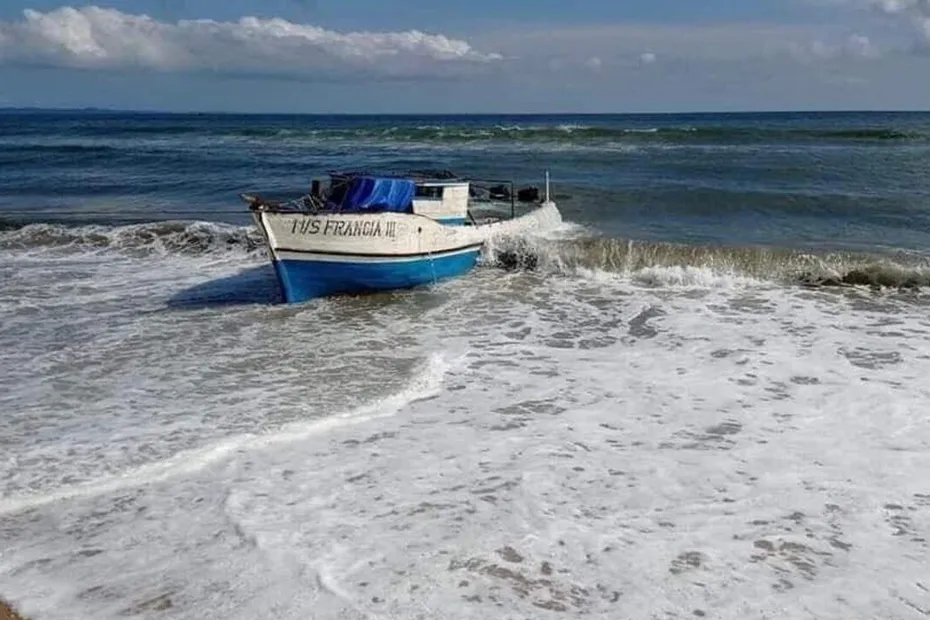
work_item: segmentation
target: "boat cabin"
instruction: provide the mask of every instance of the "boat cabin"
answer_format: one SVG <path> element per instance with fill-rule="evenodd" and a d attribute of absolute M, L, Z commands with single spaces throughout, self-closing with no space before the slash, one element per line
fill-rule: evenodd
<path fill-rule="evenodd" d="M 469 181 L 456 181 L 436 180 L 434 181 L 423 181 L 416 184 L 412 205 L 414 213 L 434 219 L 445 225 L 464 225 L 468 219 Z"/>
<path fill-rule="evenodd" d="M 463 225 L 468 219 L 469 181 L 450 176 L 439 177 L 414 174 L 401 176 L 331 172 L 328 191 L 324 193 L 318 181 L 313 182 L 311 196 L 324 204 L 324 210 L 338 212 L 374 212 L 383 211 L 412 213 L 425 216 L 447 225 Z"/>
<path fill-rule="evenodd" d="M 312 179 L 310 192 L 297 199 L 284 202 L 270 201 L 248 194 L 241 195 L 253 210 L 298 211 L 313 213 L 383 213 L 387 212 L 415 214 L 430 218 L 444 225 L 476 225 L 500 220 L 499 207 L 509 202 L 511 219 L 516 217 L 516 202 L 541 204 L 539 190 L 534 186 L 525 187 L 514 193 L 513 181 L 485 181 L 496 185 L 488 187 L 479 182 L 462 178 L 449 171 L 417 171 L 400 174 L 330 171 L 328 184 L 325 188 L 321 179 Z M 493 212 L 480 215 L 472 209 L 487 207 Z M 545 201 L 549 200 L 547 172 Z"/>

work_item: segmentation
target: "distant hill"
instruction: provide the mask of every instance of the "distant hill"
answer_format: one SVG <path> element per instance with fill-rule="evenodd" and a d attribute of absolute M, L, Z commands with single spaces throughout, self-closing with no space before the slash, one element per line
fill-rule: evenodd
<path fill-rule="evenodd" d="M 97 113 L 132 113 L 132 110 L 124 110 L 92 107 L 76 108 L 54 108 L 32 107 L 0 107 L 0 113 L 16 113 L 20 114 L 27 113 L 39 113 L 43 114 L 56 113 L 65 113 L 69 114 L 82 113 L 92 114 Z"/>

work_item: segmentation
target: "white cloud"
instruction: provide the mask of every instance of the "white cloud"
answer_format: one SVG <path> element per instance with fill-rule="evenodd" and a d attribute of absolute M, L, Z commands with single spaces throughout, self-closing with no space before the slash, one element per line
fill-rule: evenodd
<path fill-rule="evenodd" d="M 868 9 L 885 17 L 886 24 L 889 19 L 899 27 L 904 25 L 910 31 L 909 35 L 919 48 L 924 51 L 930 48 L 930 0 L 807 0 L 816 4 L 827 5 L 832 5 L 854 9 Z M 912 45 L 909 51 L 914 51 Z"/>
<path fill-rule="evenodd" d="M 807 44 L 792 44 L 791 49 L 792 54 L 798 59 L 804 62 L 841 59 L 874 59 L 880 57 L 881 53 L 877 46 L 866 36 L 859 34 L 854 34 L 837 43 L 829 43 L 822 40 L 816 40 Z"/>
<path fill-rule="evenodd" d="M 0 22 L 0 62 L 22 62 L 87 69 L 112 69 L 141 68 L 168 71 L 208 70 L 235 73 L 264 74 L 331 75 L 347 71 L 376 76 L 398 77 L 450 75 L 459 70 L 483 66 L 503 59 L 499 54 L 478 52 L 464 41 L 414 30 L 403 32 L 361 32 L 341 33 L 279 19 L 242 18 L 236 22 L 220 22 L 212 20 L 182 20 L 175 23 L 160 22 L 146 15 L 135 15 L 89 5 L 81 8 L 64 7 L 45 13 L 27 9 L 21 22 Z"/>
<path fill-rule="evenodd" d="M 599 26 L 571 27 L 483 32 L 476 35 L 476 41 L 483 41 L 485 46 L 499 50 L 522 68 L 545 64 L 549 67 L 578 65 L 593 57 L 602 59 L 602 70 L 618 71 L 659 63 L 670 70 L 676 67 L 738 63 L 776 63 L 795 62 L 802 58 L 808 61 L 841 58 L 850 61 L 874 57 L 880 52 L 879 45 L 870 38 L 862 35 L 849 36 L 850 28 L 837 24 L 794 24 L 742 23 L 686 25 L 630 22 Z"/>
<path fill-rule="evenodd" d="M 910 22 L 916 32 L 918 43 L 923 47 L 930 47 L 930 0 L 875 0 L 874 6 L 888 15 L 901 16 Z"/>
<path fill-rule="evenodd" d="M 930 3 L 926 0 L 874 0 L 873 5 L 880 10 L 886 13 L 893 14 L 916 12 L 926 14 L 930 14 Z"/>
<path fill-rule="evenodd" d="M 876 58 L 881 54 L 869 37 L 859 34 L 853 34 L 845 40 L 841 47 L 842 54 L 853 57 L 866 58 Z"/>
<path fill-rule="evenodd" d="M 596 71 L 601 69 L 603 63 L 600 58 L 595 56 L 589 58 L 583 63 L 586 68 Z"/>

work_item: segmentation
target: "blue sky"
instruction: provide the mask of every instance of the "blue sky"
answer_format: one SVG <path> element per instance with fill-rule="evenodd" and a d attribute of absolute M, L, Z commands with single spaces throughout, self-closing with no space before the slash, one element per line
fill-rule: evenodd
<path fill-rule="evenodd" d="M 485 23 L 500 20 L 526 21 L 549 25 L 629 20 L 682 22 L 751 19 L 806 19 L 817 6 L 806 6 L 783 0 L 706 0 L 702 2 L 686 0 L 579 0 L 573 3 L 566 0 L 472 0 L 467 3 L 436 0 L 119 0 L 110 2 L 93 2 L 98 6 L 107 6 L 129 13 L 145 13 L 165 20 L 209 18 L 220 20 L 235 20 L 242 16 L 279 17 L 297 22 L 308 22 L 325 27 L 341 29 L 403 29 L 414 28 L 446 31 L 462 23 Z M 60 0 L 5 0 L 0 9 L 0 18 L 8 20 L 19 18 L 25 8 L 48 12 L 64 5 Z"/>
<path fill-rule="evenodd" d="M 427 0 L 103 0 L 90 4 L 44 0 L 5 0 L 0 6 L 0 106 L 97 107 L 168 110 L 284 112 L 601 112 L 806 109 L 927 109 L 930 101 L 930 6 L 926 0 L 581 0 L 474 0 L 453 3 Z"/>

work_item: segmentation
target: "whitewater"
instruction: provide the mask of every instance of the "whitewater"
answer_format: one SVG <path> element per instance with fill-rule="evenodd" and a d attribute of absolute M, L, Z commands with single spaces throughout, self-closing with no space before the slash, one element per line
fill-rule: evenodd
<path fill-rule="evenodd" d="M 930 616 L 930 481 L 930 428 L 926 421 L 930 368 L 930 324 L 923 255 L 910 253 L 875 258 L 864 254 L 720 249 L 626 240 L 573 224 L 553 237 L 489 248 L 475 273 L 425 289 L 284 306 L 254 229 L 229 224 L 179 221 L 122 225 L 41 223 L 6 227 L 0 239 L 0 595 L 34 620 L 88 618 L 619 618 L 918 619 Z"/>

